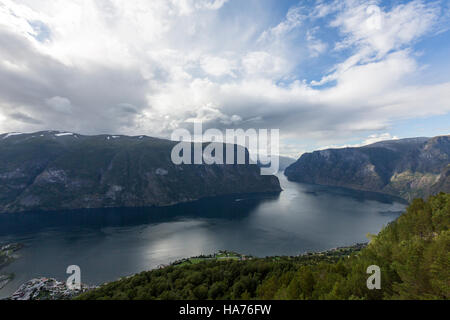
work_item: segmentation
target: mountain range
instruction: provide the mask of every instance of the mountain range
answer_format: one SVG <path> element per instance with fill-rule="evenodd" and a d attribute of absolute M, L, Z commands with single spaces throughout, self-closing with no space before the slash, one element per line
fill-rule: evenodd
<path fill-rule="evenodd" d="M 450 135 L 431 138 L 414 138 L 384 141 L 361 147 L 324 150 L 303 154 L 300 159 L 285 170 L 285 175 L 292 181 L 331 186 L 336 186 L 368 191 L 380 192 L 400 197 L 408 201 L 418 197 L 424 197 L 441 192 L 450 192 Z"/>
<path fill-rule="evenodd" d="M 174 165 L 171 160 L 171 150 L 178 142 L 144 136 L 102 135 L 89 136 L 59 131 L 43 131 L 29 134 L 8 133 L 0 135 L 0 213 L 66 210 L 89 208 L 164 206 L 215 196 L 248 193 L 280 192 L 281 188 L 277 176 L 261 176 L 259 165 Z M 417 197 L 424 197 L 441 192 L 450 192 L 450 135 L 431 138 L 413 138 L 380 142 L 362 147 L 323 150 L 305 154 L 285 170 L 285 175 L 292 181 L 342 187 L 383 193 L 397 196 L 409 201 Z M 287 158 L 279 160 L 281 165 L 288 164 L 293 161 Z"/>
<path fill-rule="evenodd" d="M 277 176 L 260 176 L 260 168 L 256 165 L 174 165 L 171 160 L 171 150 L 178 142 L 142 136 L 133 137 L 105 135 L 87 136 L 73 133 L 54 131 L 45 131 L 27 134 L 12 133 L 0 135 L 0 213 L 13 213 L 18 212 L 67 210 L 87 208 L 164 206 L 215 196 L 248 193 L 280 192 L 281 188 Z"/>

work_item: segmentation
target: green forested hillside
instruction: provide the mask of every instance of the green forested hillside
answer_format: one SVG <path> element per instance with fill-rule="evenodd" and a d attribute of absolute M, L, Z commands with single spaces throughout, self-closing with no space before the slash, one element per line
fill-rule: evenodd
<path fill-rule="evenodd" d="M 442 193 L 425 201 L 421 199 L 414 200 L 405 213 L 396 221 L 387 226 L 376 236 L 372 236 L 369 245 L 360 251 L 350 254 L 340 251 L 327 254 L 313 254 L 297 257 L 277 257 L 239 261 L 208 261 L 196 264 L 168 267 L 163 269 L 145 272 L 135 276 L 105 285 L 98 289 L 82 295 L 79 299 L 446 299 L 450 298 L 450 194 Z M 381 269 L 381 290 L 367 290 L 366 281 L 369 276 L 366 271 L 369 265 L 378 265 Z"/>

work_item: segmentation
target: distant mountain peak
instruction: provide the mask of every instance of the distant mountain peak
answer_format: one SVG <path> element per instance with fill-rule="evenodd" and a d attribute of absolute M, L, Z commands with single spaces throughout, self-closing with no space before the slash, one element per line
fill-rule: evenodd
<path fill-rule="evenodd" d="M 385 193 L 398 196 L 410 200 L 415 197 L 424 197 L 440 191 L 450 192 L 448 169 L 450 161 L 450 135 L 445 135 L 431 138 L 423 137 L 384 141 L 361 147 L 341 149 L 329 149 L 305 154 L 295 163 L 286 169 L 285 173 L 290 180 L 309 183 L 344 187 Z"/>

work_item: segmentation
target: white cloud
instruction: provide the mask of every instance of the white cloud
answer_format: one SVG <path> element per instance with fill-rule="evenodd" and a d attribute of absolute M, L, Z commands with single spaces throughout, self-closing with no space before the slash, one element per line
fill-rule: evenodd
<path fill-rule="evenodd" d="M 397 140 L 400 139 L 396 136 L 393 136 L 389 133 L 384 133 L 380 134 L 373 134 L 368 137 L 365 139 L 360 143 L 355 144 L 333 145 L 323 146 L 317 149 L 320 150 L 333 149 L 352 148 L 356 148 L 365 146 L 373 144 L 378 142 L 385 141 L 393 140 Z"/>
<path fill-rule="evenodd" d="M 236 68 L 236 64 L 232 61 L 221 57 L 211 57 L 207 56 L 202 59 L 201 64 L 202 67 L 205 72 L 213 76 L 222 76 L 227 75 L 235 77 L 234 69 Z"/>
<path fill-rule="evenodd" d="M 195 4 L 196 8 L 202 9 L 217 10 L 221 8 L 229 0 L 201 0 L 196 2 Z"/>
<path fill-rule="evenodd" d="M 321 81 L 313 84 L 316 85 L 322 85 L 330 81 L 338 79 L 342 73 L 359 64 L 369 63 L 373 61 L 380 61 L 394 51 L 401 50 L 410 45 L 419 38 L 432 30 L 439 16 L 439 8 L 433 3 L 426 4 L 425 2 L 418 0 L 396 6 L 390 11 L 385 11 L 380 7 L 369 2 L 359 1 L 346 1 L 343 10 L 338 13 L 336 18 L 331 22 L 331 26 L 338 28 L 345 39 L 337 43 L 335 49 L 340 50 L 348 48 L 355 48 L 354 54 L 344 61 L 336 66 L 333 73 L 324 77 Z"/>
<path fill-rule="evenodd" d="M 287 13 L 285 19 L 277 25 L 265 31 L 260 37 L 259 41 L 275 41 L 284 36 L 288 33 L 297 28 L 302 24 L 302 20 L 304 16 L 301 12 L 302 8 L 298 6 L 293 6 L 295 7 L 290 8 Z"/>
<path fill-rule="evenodd" d="M 289 67 L 288 63 L 282 58 L 277 56 L 271 55 L 270 53 L 263 51 L 253 51 L 247 53 L 242 59 L 242 64 L 245 71 L 247 75 L 251 76 L 268 77 L 278 77 L 286 72 Z"/>
<path fill-rule="evenodd" d="M 278 23 L 268 22 L 255 13 L 236 11 L 248 18 L 220 16 L 223 7 L 244 4 L 219 0 L 141 0 L 127 1 L 119 0 L 75 1 L 53 0 L 0 0 L 0 131 L 24 131 L 37 128 L 50 128 L 85 133 L 101 132 L 169 136 L 171 131 L 194 120 L 202 120 L 219 127 L 236 126 L 280 128 L 283 138 L 313 140 L 322 145 L 339 143 L 356 135 L 386 132 L 389 124 L 398 119 L 450 113 L 450 82 L 426 84 L 410 81 L 422 72 L 413 45 L 423 37 L 433 33 L 440 14 L 438 4 L 416 1 L 387 8 L 374 6 L 379 2 L 347 1 L 319 2 L 315 8 L 292 7 Z M 328 72 L 311 83 L 301 81 L 299 68 L 309 69 L 308 59 L 320 59 L 328 54 L 343 57 Z M 322 28 L 330 28 L 341 35 L 336 42 L 320 37 L 327 32 Z M 286 153 L 292 154 L 292 144 L 286 144 Z M 314 23 L 327 19 L 318 30 Z"/>
<path fill-rule="evenodd" d="M 365 2 L 365 1 L 355 6 L 349 6 L 332 22 L 332 26 L 339 27 L 341 31 L 346 37 L 345 41 L 338 44 L 339 48 L 350 46 L 357 46 L 362 50 L 367 50 L 367 56 L 363 58 L 370 58 L 370 55 L 374 55 L 378 58 L 382 58 L 392 50 L 400 49 L 403 45 L 408 45 L 413 41 L 430 31 L 439 13 L 439 8 L 432 3 L 427 4 L 422 1 L 417 0 L 408 3 L 399 5 L 395 7 L 390 11 L 384 11 L 379 6 Z"/>
<path fill-rule="evenodd" d="M 308 48 L 310 53 L 311 57 L 317 57 L 322 54 L 326 51 L 328 47 L 327 43 L 324 42 L 319 39 L 318 40 L 314 34 L 317 30 L 317 28 L 313 30 L 308 30 L 306 36 Z"/>
<path fill-rule="evenodd" d="M 369 145 L 377 142 L 389 140 L 396 140 L 400 139 L 396 136 L 393 136 L 389 133 L 384 133 L 380 134 L 375 134 L 371 135 L 366 139 L 363 141 L 362 145 Z"/>
<path fill-rule="evenodd" d="M 46 104 L 55 110 L 55 111 L 65 113 L 70 113 L 72 109 L 72 107 L 71 103 L 69 99 L 62 97 L 56 96 L 46 100 Z"/>

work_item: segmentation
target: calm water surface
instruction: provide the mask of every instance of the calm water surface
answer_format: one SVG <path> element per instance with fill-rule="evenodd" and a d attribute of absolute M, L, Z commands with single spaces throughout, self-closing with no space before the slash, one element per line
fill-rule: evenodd
<path fill-rule="evenodd" d="M 33 278 L 42 276 L 53 277 L 62 280 L 66 279 L 65 269 L 70 265 L 80 265 L 82 272 L 82 282 L 89 284 L 98 284 L 153 268 L 161 264 L 166 264 L 179 258 L 212 253 L 225 249 L 256 256 L 283 255 L 295 255 L 309 251 L 317 251 L 367 241 L 366 233 L 378 233 L 382 227 L 399 216 L 406 205 L 388 196 L 342 189 L 289 182 L 283 175 L 279 176 L 284 191 L 278 195 L 256 195 L 210 199 L 166 208 L 82 210 L 74 212 L 42 213 L 22 215 L 0 215 L 0 243 L 20 242 L 26 245 L 19 253 L 22 257 L 1 271 L 14 272 L 17 277 L 0 292 L 0 298 L 10 295 L 23 283 Z"/>

